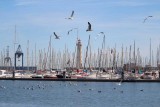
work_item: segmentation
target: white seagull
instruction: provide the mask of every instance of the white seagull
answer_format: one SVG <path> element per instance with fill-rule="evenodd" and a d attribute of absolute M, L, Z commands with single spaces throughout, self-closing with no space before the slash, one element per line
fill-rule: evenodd
<path fill-rule="evenodd" d="M 90 22 L 88 22 L 88 29 L 85 31 L 92 31 Z"/>
<path fill-rule="evenodd" d="M 144 24 L 145 22 L 148 18 L 152 17 L 154 16 L 147 16 L 143 21 Z"/>
<path fill-rule="evenodd" d="M 55 39 L 61 39 L 59 37 L 61 36 L 58 36 L 54 31 Z"/>
<path fill-rule="evenodd" d="M 71 16 L 67 18 L 64 19 L 67 19 L 73 20 L 74 11 L 72 11 Z"/>

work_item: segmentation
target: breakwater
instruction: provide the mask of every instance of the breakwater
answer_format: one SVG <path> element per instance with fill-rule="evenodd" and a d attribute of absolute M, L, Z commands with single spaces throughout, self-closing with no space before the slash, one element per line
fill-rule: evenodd
<path fill-rule="evenodd" d="M 68 79 L 60 78 L 56 79 L 50 78 L 0 78 L 0 80 L 19 80 L 24 81 L 28 80 L 29 81 L 69 81 L 84 82 L 119 82 L 122 80 L 116 79 L 70 79 L 66 78 Z M 160 82 L 160 79 L 152 80 L 142 79 L 144 80 L 124 80 L 121 82 Z"/>

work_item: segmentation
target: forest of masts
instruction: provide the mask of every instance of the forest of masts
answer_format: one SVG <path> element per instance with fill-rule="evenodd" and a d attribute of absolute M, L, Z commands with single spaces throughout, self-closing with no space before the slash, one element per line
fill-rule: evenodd
<path fill-rule="evenodd" d="M 97 49 L 97 51 L 92 51 L 92 49 L 90 41 L 90 36 L 88 40 L 88 44 L 86 47 L 82 47 L 83 50 L 82 55 L 82 68 L 93 68 L 91 69 L 98 68 L 109 68 L 113 67 L 114 68 L 119 67 L 123 67 L 125 63 L 126 64 L 132 64 L 130 63 L 136 64 L 136 66 L 144 67 L 147 65 L 149 65 L 153 67 L 157 67 L 160 63 L 160 43 L 158 47 L 157 45 L 157 49 L 156 53 L 153 53 L 153 51 L 151 48 L 151 39 L 150 42 L 150 49 L 149 51 L 150 55 L 151 56 L 147 57 L 142 56 L 142 54 L 139 48 L 136 48 L 135 44 L 135 40 L 133 44 L 134 45 L 126 46 L 126 47 L 122 45 L 121 47 L 121 51 L 119 52 L 117 51 L 116 46 L 116 44 L 114 48 L 110 48 L 105 46 L 105 37 L 104 37 L 101 48 Z M 28 59 L 25 62 L 26 66 L 36 66 L 38 70 L 45 70 L 58 69 L 62 69 L 70 67 L 72 68 L 76 68 L 77 48 L 75 44 L 75 48 L 74 52 L 69 52 L 68 47 L 65 46 L 65 49 L 61 51 L 56 51 L 51 45 L 51 40 L 47 49 L 41 49 L 37 50 L 36 47 L 36 43 L 35 45 L 35 49 L 30 52 L 29 49 L 29 42 L 28 40 L 26 51 L 27 52 L 24 57 L 24 59 Z M 6 65 L 4 62 L 4 60 L 7 54 L 6 55 L 6 50 L 5 48 L 2 52 L 1 50 L 0 62 L 0 66 L 13 66 L 14 60 L 14 58 L 10 58 L 13 60 L 11 60 L 12 64 L 10 65 Z"/>

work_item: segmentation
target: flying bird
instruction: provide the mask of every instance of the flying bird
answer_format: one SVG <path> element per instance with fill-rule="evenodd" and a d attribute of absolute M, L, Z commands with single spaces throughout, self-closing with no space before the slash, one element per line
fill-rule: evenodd
<path fill-rule="evenodd" d="M 99 32 L 102 34 L 104 34 L 104 32 Z"/>
<path fill-rule="evenodd" d="M 99 36 L 102 34 L 104 35 L 104 32 L 101 32 L 96 35 Z"/>
<path fill-rule="evenodd" d="M 73 20 L 74 12 L 75 11 L 72 11 L 71 16 L 67 18 L 64 19 L 68 19 Z"/>
<path fill-rule="evenodd" d="M 143 21 L 144 24 L 145 22 L 148 18 L 154 17 L 152 16 L 147 16 Z"/>
<path fill-rule="evenodd" d="M 90 22 L 88 22 L 88 29 L 85 31 L 92 31 Z"/>
<path fill-rule="evenodd" d="M 61 39 L 59 37 L 61 36 L 58 36 L 54 31 L 55 39 Z"/>
<path fill-rule="evenodd" d="M 67 34 L 69 35 L 69 33 L 74 29 L 70 29 L 72 30 L 69 30 Z"/>

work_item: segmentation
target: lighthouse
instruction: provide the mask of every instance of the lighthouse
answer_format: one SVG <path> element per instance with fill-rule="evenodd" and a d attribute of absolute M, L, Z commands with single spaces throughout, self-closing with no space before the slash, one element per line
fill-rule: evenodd
<path fill-rule="evenodd" d="M 77 50 L 76 63 L 76 68 L 78 69 L 82 68 L 82 47 L 81 40 L 79 38 L 76 45 L 77 46 Z"/>

